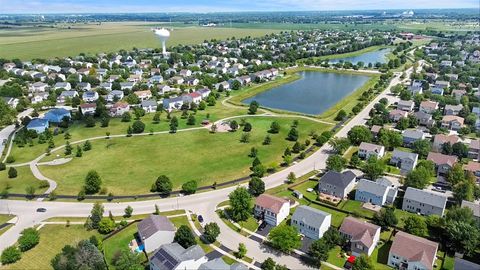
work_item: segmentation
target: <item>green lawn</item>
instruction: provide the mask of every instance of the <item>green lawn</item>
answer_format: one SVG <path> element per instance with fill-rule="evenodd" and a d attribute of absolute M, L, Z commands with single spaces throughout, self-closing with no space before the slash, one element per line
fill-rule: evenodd
<path fill-rule="evenodd" d="M 148 193 L 152 184 L 159 175 L 165 174 L 172 180 L 174 189 L 178 189 L 185 181 L 196 180 L 199 186 L 230 180 L 249 175 L 252 159 L 248 157 L 251 147 L 257 147 L 259 158 L 266 167 L 277 166 L 283 161 L 281 156 L 287 145 L 291 147 L 293 143 L 285 139 L 294 118 L 284 118 L 255 117 L 246 119 L 253 125 L 249 144 L 239 142 L 243 132 L 223 133 L 210 134 L 208 130 L 201 130 L 149 136 L 115 138 L 92 141 L 93 149 L 84 153 L 83 157 L 74 159 L 67 164 L 56 166 L 40 166 L 40 170 L 48 177 L 58 182 L 57 194 L 77 194 L 83 185 L 85 176 L 89 170 L 96 170 L 102 178 L 102 185 L 115 195 Z M 299 135 L 300 141 L 304 141 L 312 130 L 319 133 L 329 128 L 329 126 L 304 119 L 299 119 Z M 279 134 L 271 134 L 272 142 L 269 146 L 262 144 L 270 125 L 273 120 L 279 122 L 281 129 Z M 129 168 L 126 170 L 119 170 L 119 168 Z"/>
<path fill-rule="evenodd" d="M 423 218 L 425 217 L 418 215 L 414 213 L 412 213 L 398 209 L 395 209 L 394 213 L 398 219 L 398 224 L 396 225 L 400 228 L 403 228 L 404 224 L 404 219 L 405 219 L 411 216 L 417 216 Z"/>
<path fill-rule="evenodd" d="M 105 259 L 110 266 L 112 259 L 116 252 L 122 249 L 128 249 L 130 241 L 134 239 L 137 232 L 137 223 L 133 223 L 126 227 L 120 232 L 111 237 L 104 241 L 103 245 L 104 249 Z M 144 259 L 147 260 L 146 256 Z M 145 253 L 140 253 L 143 254 Z"/>
<path fill-rule="evenodd" d="M 327 262 L 339 267 L 343 268 L 344 265 L 346 261 L 346 259 L 342 257 L 341 250 L 342 249 L 338 246 L 336 246 L 328 253 L 328 257 Z"/>
<path fill-rule="evenodd" d="M 10 220 L 15 217 L 14 215 L 0 214 L 0 225 L 5 223 L 9 221 Z"/>
<path fill-rule="evenodd" d="M 371 256 L 370 256 L 372 261 L 374 264 L 376 270 L 391 269 L 393 269 L 387 265 L 389 252 L 392 242 L 386 242 L 376 247 Z"/>
<path fill-rule="evenodd" d="M 0 269 L 10 270 L 39 269 L 51 269 L 50 262 L 55 256 L 56 254 L 60 253 L 62 248 L 66 245 L 75 245 L 80 241 L 98 233 L 95 231 L 86 231 L 82 225 L 72 225 L 69 227 L 62 225 L 46 225 L 40 229 L 40 241 L 38 245 L 32 249 L 22 254 L 22 259 L 13 264 L 1 266 Z"/>
<path fill-rule="evenodd" d="M 41 181 L 37 180 L 33 175 L 28 166 L 16 167 L 17 173 L 17 178 L 8 178 L 8 169 L 0 172 L 0 190 L 7 189 L 9 193 L 17 193 L 26 194 L 26 188 L 30 186 L 34 187 L 36 190 L 35 194 L 41 194 L 48 188 L 40 188 Z"/>
<path fill-rule="evenodd" d="M 318 181 L 314 180 L 309 180 L 299 185 L 293 187 L 293 189 L 302 193 L 304 197 L 305 197 L 313 201 L 317 200 L 317 196 L 318 197 L 316 192 L 318 184 Z M 310 188 L 314 189 L 313 190 L 313 192 L 310 192 L 306 190 Z"/>
<path fill-rule="evenodd" d="M 342 207 L 342 209 L 356 214 L 367 218 L 371 218 L 373 217 L 375 213 L 374 212 L 367 209 L 362 208 L 362 206 L 363 202 L 352 200 L 346 200 Z"/>
<path fill-rule="evenodd" d="M 246 229 L 252 232 L 255 232 L 257 229 L 259 225 L 257 221 L 254 217 L 250 216 L 246 221 L 240 221 L 239 224 L 241 227 Z"/>
<path fill-rule="evenodd" d="M 93 53 L 118 51 L 122 49 L 130 50 L 134 47 L 141 48 L 160 48 L 160 42 L 150 29 L 159 23 L 133 22 L 109 22 L 98 24 L 86 24 L 82 23 L 74 24 L 57 24 L 55 28 L 43 27 L 25 27 L 0 30 L 0 57 L 9 59 L 18 58 L 25 60 L 36 58 L 42 58 L 46 59 L 67 56 L 75 56 L 81 53 Z M 231 37 L 262 36 L 268 33 L 279 32 L 279 30 L 261 29 L 217 28 L 192 26 L 188 27 L 179 27 L 175 26 L 167 43 L 168 47 L 180 44 L 195 44 L 215 38 L 221 40 Z"/>

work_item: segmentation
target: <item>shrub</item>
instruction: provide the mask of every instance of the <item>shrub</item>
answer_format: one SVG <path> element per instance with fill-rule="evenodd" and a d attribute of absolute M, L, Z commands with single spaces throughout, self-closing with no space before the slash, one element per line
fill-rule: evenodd
<path fill-rule="evenodd" d="M 197 191 L 198 185 L 197 187 L 197 182 L 194 180 L 192 180 L 187 182 L 182 185 L 182 191 L 186 194 L 193 194 Z"/>
<path fill-rule="evenodd" d="M 15 160 L 14 156 L 8 156 L 6 160 L 6 163 L 11 163 L 15 162 Z"/>
<path fill-rule="evenodd" d="M 28 229 L 24 229 L 21 233 L 21 235 L 18 240 L 19 248 L 22 252 L 24 252 L 31 249 L 36 246 L 39 242 L 40 238 L 40 236 L 37 230 L 33 228 L 26 228 Z"/>
<path fill-rule="evenodd" d="M 16 178 L 17 176 L 17 171 L 14 167 L 10 167 L 8 171 L 8 177 L 11 178 Z"/>
<path fill-rule="evenodd" d="M 7 264 L 11 264 L 21 259 L 21 252 L 15 246 L 11 246 L 9 247 L 8 247 L 2 252 L 0 260 L 2 264 L 6 265 Z"/>
<path fill-rule="evenodd" d="M 145 124 L 142 121 L 138 120 L 136 121 L 132 124 L 132 129 L 133 133 L 137 133 L 135 134 L 141 133 L 143 132 L 145 128 Z"/>
<path fill-rule="evenodd" d="M 0 171 L 6 170 L 6 165 L 4 163 L 0 162 Z"/>
<path fill-rule="evenodd" d="M 98 225 L 98 231 L 102 234 L 107 234 L 113 231 L 114 230 L 116 225 L 114 221 L 109 218 L 102 218 Z"/>

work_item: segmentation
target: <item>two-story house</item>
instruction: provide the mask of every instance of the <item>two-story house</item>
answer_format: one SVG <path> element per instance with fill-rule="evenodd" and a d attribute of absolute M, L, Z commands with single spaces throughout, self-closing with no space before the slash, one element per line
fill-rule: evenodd
<path fill-rule="evenodd" d="M 419 213 L 423 215 L 434 215 L 443 216 L 447 201 L 447 197 L 443 194 L 435 193 L 431 191 L 424 190 L 408 187 L 405 193 L 402 205 L 402 210 L 415 213 Z"/>
<path fill-rule="evenodd" d="M 319 181 L 318 187 L 318 191 L 322 193 L 330 195 L 341 198 L 345 198 L 353 189 L 355 185 L 356 175 L 351 171 L 349 170 L 342 173 L 333 171 L 329 171 L 323 175 Z"/>
<path fill-rule="evenodd" d="M 324 233 L 328 230 L 331 224 L 331 214 L 322 211 L 308 206 L 302 205 L 297 207 L 291 218 L 291 226 L 296 227 L 299 233 L 304 235 L 309 238 L 316 240 L 322 238 Z"/>
<path fill-rule="evenodd" d="M 388 261 L 388 265 L 396 269 L 413 270 L 432 270 L 435 261 L 438 248 L 438 243 L 400 231 L 396 233 L 396 234 L 389 252 Z"/>
<path fill-rule="evenodd" d="M 351 217 L 346 217 L 343 222 L 339 230 L 340 234 L 344 236 L 349 241 L 352 255 L 357 256 L 364 254 L 370 256 L 374 250 L 380 238 L 380 233 L 381 229 L 379 226 Z"/>
<path fill-rule="evenodd" d="M 270 225 L 275 226 L 279 225 L 289 214 L 290 206 L 290 201 L 270 195 L 266 194 L 262 194 L 255 199 L 254 216 Z"/>
<path fill-rule="evenodd" d="M 402 171 L 407 172 L 412 171 L 415 167 L 417 163 L 418 159 L 418 154 L 414 153 L 407 152 L 396 149 L 394 149 L 392 156 L 389 162 L 390 164 L 395 166 L 401 169 Z"/>
<path fill-rule="evenodd" d="M 446 175 L 457 161 L 458 160 L 457 156 L 452 156 L 434 152 L 429 152 L 428 157 L 427 155 L 427 160 L 432 161 L 435 165 L 438 175 Z"/>
<path fill-rule="evenodd" d="M 371 143 L 361 142 L 358 152 L 358 157 L 368 159 L 373 156 L 377 158 L 381 158 L 384 156 L 385 152 L 385 147 L 380 145 L 373 144 Z"/>
<path fill-rule="evenodd" d="M 192 270 L 197 270 L 200 266 L 208 261 L 208 259 L 205 255 L 205 253 L 199 245 L 195 245 L 190 247 L 186 249 L 179 244 L 175 242 L 173 243 L 163 245 L 158 249 L 155 252 L 149 259 L 150 270 L 183 270 L 187 269 Z"/>
<path fill-rule="evenodd" d="M 392 204 L 397 196 L 398 190 L 397 188 L 393 186 L 391 182 L 386 179 L 381 178 L 376 181 L 366 180 L 368 179 L 362 179 L 358 182 L 357 187 L 355 194 L 355 200 L 373 204 L 381 206 L 387 204 Z"/>

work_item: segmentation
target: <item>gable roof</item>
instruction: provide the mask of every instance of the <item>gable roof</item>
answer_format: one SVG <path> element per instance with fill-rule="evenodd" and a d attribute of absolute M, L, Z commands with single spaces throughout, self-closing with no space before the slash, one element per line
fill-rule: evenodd
<path fill-rule="evenodd" d="M 297 207 L 293 215 L 292 216 L 292 220 L 299 220 L 303 222 L 303 223 L 313 227 L 318 228 L 322 225 L 325 220 L 326 216 L 331 216 L 331 214 L 322 211 L 308 206 L 302 205 Z"/>
<path fill-rule="evenodd" d="M 423 131 L 419 130 L 415 130 L 409 129 L 410 130 L 405 130 L 402 135 L 404 137 L 416 139 L 421 139 L 425 136 L 424 135 Z"/>
<path fill-rule="evenodd" d="M 389 188 L 389 185 L 385 185 L 382 181 L 376 182 L 365 179 L 360 179 L 357 185 L 357 190 L 360 191 L 366 192 L 380 196 L 384 196 L 387 192 Z"/>
<path fill-rule="evenodd" d="M 448 164 L 449 166 L 453 166 L 457 161 L 457 156 L 452 156 L 434 152 L 429 152 L 428 157 L 427 155 L 427 160 L 433 161 L 436 165 Z"/>
<path fill-rule="evenodd" d="M 375 243 L 373 242 L 375 234 L 380 228 L 379 226 L 351 217 L 344 218 L 344 220 L 339 230 L 340 232 L 351 236 L 350 242 L 359 242 L 368 247 L 370 247 Z"/>
<path fill-rule="evenodd" d="M 408 187 L 403 198 L 406 199 L 424 203 L 430 205 L 442 208 L 443 209 L 445 208 L 447 200 L 446 196 L 431 192 L 432 191 L 423 190 L 410 187 Z"/>
<path fill-rule="evenodd" d="M 195 245 L 185 249 L 180 245 L 178 243 L 174 242 L 175 243 L 165 244 L 155 251 L 154 255 L 150 258 L 150 262 L 154 264 L 158 269 L 163 270 L 172 270 L 176 268 L 181 262 L 192 260 L 197 260 L 206 255 L 199 245 Z"/>
<path fill-rule="evenodd" d="M 342 173 L 333 171 L 329 171 L 321 177 L 320 182 L 321 183 L 326 183 L 331 185 L 336 186 L 342 189 L 345 189 L 351 182 L 355 180 L 356 176 L 352 171 L 349 170 Z"/>
<path fill-rule="evenodd" d="M 414 153 L 406 152 L 398 149 L 394 149 L 392 156 L 393 157 L 401 159 L 407 158 L 412 160 L 415 161 L 418 159 L 418 154 Z"/>
<path fill-rule="evenodd" d="M 266 194 L 261 194 L 260 196 L 256 198 L 255 205 L 257 205 L 269 210 L 275 213 L 279 213 L 283 205 L 288 202 L 287 200 L 270 195 Z"/>
<path fill-rule="evenodd" d="M 380 145 L 364 142 L 361 142 L 359 149 L 362 149 L 368 151 L 376 151 L 377 153 L 381 151 L 382 147 L 383 148 L 385 147 Z"/>
<path fill-rule="evenodd" d="M 436 252 L 438 248 L 438 243 L 416 236 L 400 231 L 395 235 L 390 251 L 390 252 L 401 257 L 405 258 L 409 261 L 413 261 L 420 262 L 429 269 L 432 269 L 433 263 L 435 259 Z"/>
<path fill-rule="evenodd" d="M 158 215 L 150 215 L 150 216 L 144 219 L 137 224 L 138 232 L 140 236 L 143 240 L 148 238 L 159 231 L 175 231 L 175 228 L 168 218 Z"/>
<path fill-rule="evenodd" d="M 462 207 L 466 207 L 472 210 L 475 217 L 480 217 L 480 204 L 468 201 L 463 200 L 461 205 Z"/>

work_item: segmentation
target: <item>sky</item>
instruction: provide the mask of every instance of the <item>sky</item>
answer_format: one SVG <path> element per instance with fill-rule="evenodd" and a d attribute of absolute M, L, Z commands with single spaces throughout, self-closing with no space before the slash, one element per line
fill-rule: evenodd
<path fill-rule="evenodd" d="M 400 9 L 432 9 L 453 8 L 480 8 L 479 0 L 263 0 L 259 1 L 251 0 L 159 0 L 155 1 L 141 0 L 134 1 L 118 0 L 0 0 L 0 14 L 5 13 L 113 13 L 164 12 L 218 12 L 241 11 L 315 11 L 338 10 L 377 10 Z"/>

